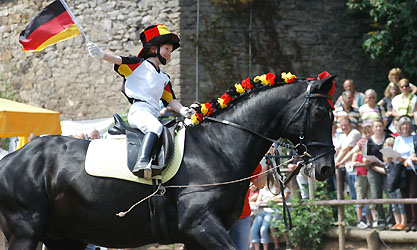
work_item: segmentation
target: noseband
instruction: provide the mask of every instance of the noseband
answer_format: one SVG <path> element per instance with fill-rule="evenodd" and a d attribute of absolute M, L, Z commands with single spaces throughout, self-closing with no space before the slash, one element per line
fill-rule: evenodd
<path fill-rule="evenodd" d="M 334 145 L 330 144 L 318 142 L 311 142 L 305 143 L 305 135 L 304 137 L 305 130 L 309 122 L 308 118 L 308 114 L 310 106 L 310 98 L 325 98 L 331 100 L 332 98 L 331 96 L 319 93 L 311 94 L 311 88 L 314 81 L 309 81 L 304 102 L 300 106 L 297 110 L 292 116 L 284 128 L 284 135 L 289 126 L 294 120 L 298 113 L 304 110 L 304 114 L 303 119 L 302 128 L 300 131 L 299 138 L 300 142 L 295 146 L 285 143 L 273 139 L 263 135 L 251 129 L 239 124 L 225 120 L 218 119 L 213 117 L 206 117 L 206 119 L 235 127 L 242 130 L 249 132 L 271 142 L 287 148 L 294 149 L 302 157 L 306 165 L 313 162 L 327 154 L 334 153 Z M 307 151 L 308 147 L 325 147 L 329 149 L 314 157 L 311 156 Z M 309 157 L 308 161 L 305 156 Z"/>

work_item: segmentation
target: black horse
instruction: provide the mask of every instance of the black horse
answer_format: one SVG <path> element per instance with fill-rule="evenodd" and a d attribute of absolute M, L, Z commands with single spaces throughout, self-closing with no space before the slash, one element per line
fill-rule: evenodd
<path fill-rule="evenodd" d="M 46 136 L 35 140 L 16 152 L 10 154 L 0 161 L 0 225 L 8 240 L 10 250 L 35 250 L 38 241 L 43 242 L 49 250 L 84 249 L 87 242 L 102 246 L 122 248 L 135 247 L 158 242 L 151 230 L 148 202 L 141 203 L 123 218 L 116 217 L 117 212 L 124 211 L 139 200 L 154 192 L 151 186 L 115 179 L 94 177 L 87 174 L 83 168 L 89 141 L 60 136 Z M 281 86 L 259 88 L 234 100 L 227 108 L 214 112 L 213 117 L 226 120 L 245 127 L 255 132 L 207 119 L 199 125 L 186 129 L 185 152 L 181 166 L 176 176 L 163 185 L 191 185 L 226 182 L 250 176 L 272 143 L 264 137 L 276 139 L 283 137 L 290 139 L 295 144 L 301 143 L 312 156 L 309 162 L 314 166 L 316 179 L 323 180 L 333 175 L 334 167 L 331 127 L 333 119 L 331 107 L 327 100 L 330 89 L 334 87 L 333 76 L 320 80 L 298 80 L 290 84 L 275 84 Z M 248 180 L 234 184 L 206 187 L 169 188 L 165 192 L 166 202 L 167 229 L 172 242 L 184 243 L 187 249 L 235 249 L 227 231 L 239 218 L 249 184 Z"/>

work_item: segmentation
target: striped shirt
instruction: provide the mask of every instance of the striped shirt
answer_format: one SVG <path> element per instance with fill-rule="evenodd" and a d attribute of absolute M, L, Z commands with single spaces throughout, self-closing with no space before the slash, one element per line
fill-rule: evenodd
<path fill-rule="evenodd" d="M 339 107 L 336 107 L 334 111 L 333 110 L 334 118 L 335 122 L 336 120 L 336 125 L 337 127 L 336 132 L 337 132 L 341 133 L 342 131 L 340 127 L 340 120 L 343 118 L 349 118 L 352 124 L 352 127 L 358 129 L 358 127 L 362 125 L 362 122 L 359 111 L 355 108 L 352 107 L 350 111 L 347 111 L 345 110 L 343 105 Z"/>
<path fill-rule="evenodd" d="M 384 110 L 376 106 L 373 108 L 369 107 L 369 105 L 367 104 L 363 104 L 359 109 L 360 117 L 362 121 L 362 125 L 365 126 L 372 125 L 372 122 L 375 120 L 380 120 L 385 121 L 388 119 L 386 118 Z"/>

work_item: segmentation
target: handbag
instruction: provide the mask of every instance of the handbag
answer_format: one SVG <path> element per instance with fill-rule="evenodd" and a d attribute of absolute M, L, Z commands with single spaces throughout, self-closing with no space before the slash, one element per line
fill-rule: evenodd
<path fill-rule="evenodd" d="M 387 175 L 387 187 L 389 192 L 392 192 L 399 188 L 405 188 L 406 186 L 406 168 L 400 163 L 389 162 L 385 167 Z"/>

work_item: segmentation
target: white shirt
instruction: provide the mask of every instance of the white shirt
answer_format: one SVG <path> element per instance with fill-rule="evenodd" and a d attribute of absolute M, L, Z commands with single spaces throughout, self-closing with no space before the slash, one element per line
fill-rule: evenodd
<path fill-rule="evenodd" d="M 125 92 L 127 96 L 136 99 L 143 101 L 159 112 L 160 108 L 159 102 L 162 96 L 165 87 L 170 81 L 169 76 L 162 71 L 158 72 L 153 64 L 146 60 L 145 60 L 128 76 L 126 78 Z"/>
<path fill-rule="evenodd" d="M 344 133 L 340 134 L 339 141 L 340 142 L 339 147 L 339 151 L 338 149 L 339 154 L 344 149 L 348 147 L 352 147 L 353 148 L 356 144 L 362 137 L 359 131 L 355 129 L 352 129 L 347 135 Z M 350 164 L 349 166 L 350 161 L 346 162 L 346 163 L 341 165 L 340 167 L 346 167 L 346 170 L 350 172 L 352 174 L 356 174 L 356 169 L 354 168 L 350 168 Z"/>

